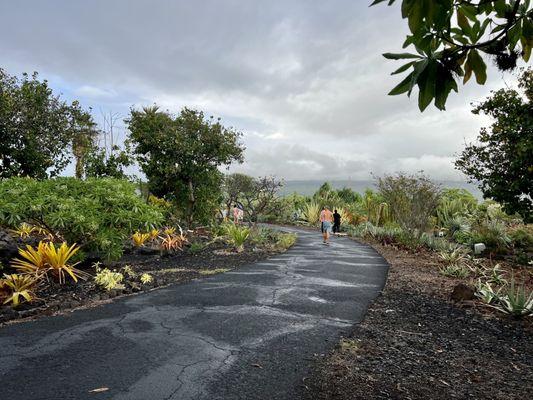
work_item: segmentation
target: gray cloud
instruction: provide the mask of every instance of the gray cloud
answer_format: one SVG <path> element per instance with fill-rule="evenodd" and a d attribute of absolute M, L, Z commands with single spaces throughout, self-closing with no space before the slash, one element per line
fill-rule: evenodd
<path fill-rule="evenodd" d="M 500 84 L 498 76 L 486 87 L 468 85 L 460 95 L 450 99 L 448 112 L 429 111 L 421 115 L 416 108 L 416 99 L 385 96 L 399 78 L 388 75 L 397 65 L 382 58 L 381 52 L 399 50 L 406 30 L 405 22 L 401 20 L 398 7 L 368 7 L 367 1 L 335 0 L 325 2 L 316 0 L 271 1 L 213 0 L 200 2 L 167 0 L 126 0 L 79 2 L 66 0 L 34 1 L 0 2 L 0 52 L 3 56 L 3 67 L 12 73 L 37 70 L 68 98 L 79 98 L 85 105 L 117 111 L 126 116 L 130 106 L 157 103 L 175 111 L 185 105 L 201 108 L 209 114 L 220 115 L 225 122 L 246 132 L 247 162 L 235 169 L 256 175 L 274 174 L 287 178 L 342 178 L 365 179 L 372 173 L 391 172 L 398 169 L 413 171 L 424 169 L 439 179 L 461 178 L 452 167 L 453 154 L 461 150 L 464 140 L 471 140 L 486 120 L 469 114 L 469 102 L 483 97 Z"/>

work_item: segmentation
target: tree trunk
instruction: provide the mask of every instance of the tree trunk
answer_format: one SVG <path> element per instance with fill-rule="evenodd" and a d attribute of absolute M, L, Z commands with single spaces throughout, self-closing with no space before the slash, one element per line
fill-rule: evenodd
<path fill-rule="evenodd" d="M 189 190 L 188 213 L 187 211 L 188 224 L 189 230 L 190 228 L 191 230 L 194 217 L 194 208 L 196 199 L 195 198 L 194 192 L 194 188 L 192 180 L 189 180 L 188 184 Z"/>

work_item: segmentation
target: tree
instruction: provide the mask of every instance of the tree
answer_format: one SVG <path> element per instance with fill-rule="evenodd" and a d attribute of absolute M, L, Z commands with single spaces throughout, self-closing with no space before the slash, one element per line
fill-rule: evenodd
<path fill-rule="evenodd" d="M 397 74 L 412 70 L 388 95 L 411 94 L 416 85 L 419 90 L 418 103 L 420 111 L 424 111 L 433 100 L 436 107 L 441 110 L 445 109 L 446 101 L 451 90 L 458 92 L 457 79 L 462 76 L 464 85 L 474 74 L 478 84 L 484 84 L 487 78 L 487 67 L 482 55 L 494 59 L 499 69 L 503 71 L 514 69 L 520 56 L 525 62 L 529 60 L 533 46 L 533 11 L 530 0 L 474 0 L 470 1 L 454 0 L 402 0 L 401 10 L 403 19 L 407 19 L 410 32 L 403 46 L 405 48 L 412 46 L 417 53 L 385 53 L 384 58 L 409 61 L 392 74 Z M 387 1 L 390 7 L 397 0 L 374 0 L 371 6 Z"/>
<path fill-rule="evenodd" d="M 72 116 L 74 128 L 72 140 L 72 150 L 75 160 L 75 174 L 76 178 L 81 179 L 85 174 L 86 159 L 93 148 L 95 139 L 98 135 L 98 131 L 96 129 L 96 124 L 93 120 L 91 114 L 76 107 Z M 78 106 L 77 101 L 73 105 Z"/>
<path fill-rule="evenodd" d="M 30 77 L 24 73 L 21 79 L 9 75 L 4 71 L 0 69 L 0 178 L 15 176 L 27 176 L 41 179 L 58 175 L 69 163 L 71 157 L 70 153 L 72 145 L 77 146 L 76 134 L 86 130 L 92 123 L 90 115 L 82 110 L 77 102 L 68 104 L 53 94 L 46 80 L 39 82 L 37 72 Z"/>
<path fill-rule="evenodd" d="M 471 179 L 479 182 L 479 186 L 485 196 L 493 199 L 501 203 L 508 214 L 519 213 L 527 223 L 533 221 L 533 102 L 533 69 L 528 69 L 523 72 L 519 79 L 519 88 L 523 90 L 524 98 L 518 91 L 511 89 L 501 89 L 495 92 L 472 111 L 475 115 L 483 113 L 493 118 L 494 122 L 490 128 L 482 128 L 476 142 L 468 144 L 455 163 L 456 167 Z"/>
<path fill-rule="evenodd" d="M 260 215 L 266 215 L 275 212 L 278 205 L 278 191 L 283 186 L 283 182 L 276 180 L 273 176 L 263 177 L 255 179 L 247 180 L 242 192 L 240 199 L 244 207 L 244 212 L 248 217 L 249 221 L 253 223 L 257 222 Z"/>
<path fill-rule="evenodd" d="M 388 205 L 393 218 L 403 229 L 410 231 L 414 231 L 419 234 L 428 229 L 430 222 L 430 218 L 434 214 L 439 203 L 440 195 L 440 190 L 439 186 L 435 184 L 426 176 L 422 174 L 410 175 L 400 173 L 395 175 L 387 175 L 377 178 L 377 186 L 380 194 Z"/>
<path fill-rule="evenodd" d="M 131 111 L 130 117 L 126 120 L 131 136 L 132 150 L 148 180 L 150 191 L 160 197 L 166 197 L 174 200 L 191 225 L 196 217 L 205 220 L 212 217 L 211 211 L 220 203 L 222 176 L 218 169 L 221 165 L 228 165 L 234 161 L 242 162 L 244 148 L 239 141 L 241 133 L 231 128 L 224 127 L 219 120 L 204 117 L 203 112 L 185 108 L 176 116 L 161 111 L 156 106 Z"/>
<path fill-rule="evenodd" d="M 94 145 L 87 153 L 84 158 L 84 171 L 86 177 L 108 177 L 120 179 L 128 178 L 125 172 L 125 168 L 132 165 L 133 161 L 130 155 L 127 147 L 124 151 L 115 145 L 111 149 L 111 154 L 106 156 L 106 150 Z"/>
<path fill-rule="evenodd" d="M 338 190 L 337 189 L 337 194 L 340 199 L 344 202 L 349 204 L 354 203 L 360 202 L 362 199 L 361 195 L 350 188 L 346 187 L 343 188 Z"/>

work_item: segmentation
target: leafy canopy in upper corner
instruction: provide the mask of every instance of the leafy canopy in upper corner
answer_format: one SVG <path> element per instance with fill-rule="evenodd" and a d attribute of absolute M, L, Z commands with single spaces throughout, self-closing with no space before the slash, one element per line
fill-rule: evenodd
<path fill-rule="evenodd" d="M 498 68 L 503 71 L 515 68 L 518 58 L 529 61 L 533 45 L 533 11 L 530 0 L 480 0 L 476 1 L 448 0 L 403 0 L 401 6 L 402 18 L 407 19 L 410 32 L 403 46 L 405 48 L 412 46 L 417 53 L 385 53 L 384 58 L 409 61 L 392 74 L 411 71 L 388 95 L 410 94 L 415 86 L 419 88 L 418 105 L 423 112 L 432 101 L 438 109 L 444 110 L 447 98 L 451 90 L 458 91 L 457 81 L 461 76 L 464 84 L 474 75 L 478 84 L 484 84 L 487 78 L 487 67 L 483 55 L 495 59 Z M 387 1 L 389 6 L 397 0 L 374 0 L 371 6 Z"/>
<path fill-rule="evenodd" d="M 231 128 L 224 127 L 218 119 L 204 117 L 203 112 L 185 108 L 176 116 L 159 110 L 156 106 L 131 111 L 130 117 L 127 121 L 134 153 L 143 171 L 148 178 L 150 191 L 156 195 L 173 199 L 190 224 L 196 218 L 202 220 L 212 217 L 214 208 L 218 206 L 221 194 L 222 176 L 217 167 L 236 161 L 242 162 L 244 148 L 239 141 L 241 133 Z"/>
<path fill-rule="evenodd" d="M 72 149 L 76 158 L 80 157 L 89 137 L 94 134 L 94 123 L 89 113 L 81 109 L 78 101 L 68 104 L 55 95 L 49 87 L 47 81 L 39 81 L 36 72 L 31 77 L 24 73 L 21 79 L 9 75 L 0 68 L 0 179 L 15 176 L 26 176 L 41 179 L 58 175 L 69 164 Z"/>
<path fill-rule="evenodd" d="M 472 110 L 474 114 L 483 113 L 493 118 L 494 122 L 490 128 L 482 128 L 476 142 L 468 144 L 455 163 L 456 167 L 472 179 L 478 181 L 485 197 L 491 198 L 503 204 L 505 211 L 510 214 L 519 213 L 526 222 L 533 222 L 533 69 L 528 69 L 523 72 L 519 79 L 519 87 L 525 92 L 523 97 L 518 91 L 511 89 L 501 89 L 495 92 L 483 102 Z"/>

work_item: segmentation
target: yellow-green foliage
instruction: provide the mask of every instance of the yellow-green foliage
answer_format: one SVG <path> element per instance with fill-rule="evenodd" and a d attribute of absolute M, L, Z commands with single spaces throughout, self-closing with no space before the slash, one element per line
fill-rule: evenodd
<path fill-rule="evenodd" d="M 215 269 L 206 269 L 198 270 L 198 273 L 201 275 L 212 275 L 222 273 L 229 271 L 231 270 L 227 268 L 217 268 Z"/>
<path fill-rule="evenodd" d="M 95 283 L 100 286 L 107 290 L 119 289 L 125 287 L 121 284 L 124 278 L 123 274 L 115 271 L 112 271 L 106 268 L 101 269 L 97 267 L 96 271 L 97 271 L 95 278 Z"/>
<path fill-rule="evenodd" d="M 17 236 L 23 239 L 29 237 L 33 232 L 38 231 L 37 228 L 26 223 L 22 223 L 17 229 L 12 229 L 11 232 Z"/>
<path fill-rule="evenodd" d="M 12 307 L 16 307 L 23 302 L 32 302 L 36 296 L 34 292 L 38 280 L 34 276 L 18 274 L 4 274 L 4 278 L 0 279 L 0 300 L 2 300 L 2 304 L 7 304 L 11 303 Z"/>
<path fill-rule="evenodd" d="M 306 205 L 303 211 L 303 215 L 305 219 L 309 224 L 313 225 L 317 225 L 319 221 L 320 211 L 321 211 L 320 206 L 317 202 L 312 202 L 307 204 Z"/>
<path fill-rule="evenodd" d="M 132 236 L 132 240 L 135 247 L 140 247 L 144 246 L 145 242 L 151 238 L 151 233 L 147 233 L 135 232 Z"/>
<path fill-rule="evenodd" d="M 251 232 L 249 228 L 240 226 L 233 224 L 229 224 L 225 225 L 226 236 L 230 242 L 234 245 L 238 252 L 244 250 L 244 244 L 250 235 Z"/>
<path fill-rule="evenodd" d="M 293 246 L 296 242 L 297 238 L 297 235 L 293 233 L 281 233 L 278 238 L 276 244 L 277 247 L 286 250 Z"/>
<path fill-rule="evenodd" d="M 142 284 L 148 284 L 153 282 L 153 276 L 147 273 L 143 273 L 140 278 L 140 280 Z"/>
<path fill-rule="evenodd" d="M 12 266 L 20 272 L 37 276 L 47 275 L 51 275 L 58 279 L 60 283 L 65 283 L 65 276 L 70 276 L 76 283 L 79 278 L 86 279 L 86 274 L 73 267 L 77 264 L 68 264 L 69 259 L 73 257 L 80 248 L 74 244 L 69 247 L 64 241 L 57 249 L 54 243 L 40 241 L 37 248 L 27 245 L 25 250 L 19 248 L 19 253 L 22 259 L 14 259 Z"/>
<path fill-rule="evenodd" d="M 122 271 L 128 278 L 132 279 L 136 277 L 137 275 L 137 274 L 132 268 L 130 265 L 125 265 L 127 266 L 122 267 Z"/>

